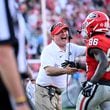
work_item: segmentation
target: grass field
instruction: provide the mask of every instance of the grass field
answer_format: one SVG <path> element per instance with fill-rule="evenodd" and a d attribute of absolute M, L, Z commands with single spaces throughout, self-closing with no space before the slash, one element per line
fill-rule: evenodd
<path fill-rule="evenodd" d="M 76 110 L 73 108 L 63 108 L 63 110 Z M 98 107 L 96 110 L 100 110 Z"/>
<path fill-rule="evenodd" d="M 76 109 L 70 108 L 63 108 L 63 110 L 74 110 Z"/>
<path fill-rule="evenodd" d="M 63 110 L 76 110 L 73 108 L 63 108 Z M 95 110 L 99 110 L 101 109 L 97 109 Z"/>

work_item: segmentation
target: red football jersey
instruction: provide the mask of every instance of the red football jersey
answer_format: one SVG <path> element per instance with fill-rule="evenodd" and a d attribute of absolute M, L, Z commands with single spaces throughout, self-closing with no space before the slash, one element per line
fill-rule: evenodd
<path fill-rule="evenodd" d="M 110 38 L 106 37 L 106 35 L 104 34 L 100 34 L 102 35 L 96 35 L 90 38 L 87 44 L 87 53 L 86 54 L 87 58 L 86 56 L 87 68 L 87 78 L 89 81 L 94 74 L 97 67 L 98 63 L 93 56 L 89 55 L 89 49 L 92 48 L 98 48 L 102 50 L 106 53 L 109 63 L 110 61 Z M 106 80 L 110 80 L 110 66 L 109 66 L 106 71 L 102 77 L 102 79 Z"/>

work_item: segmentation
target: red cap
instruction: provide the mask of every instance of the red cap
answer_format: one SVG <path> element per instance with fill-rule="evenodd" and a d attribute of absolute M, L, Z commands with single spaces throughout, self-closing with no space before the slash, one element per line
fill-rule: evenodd
<path fill-rule="evenodd" d="M 51 27 L 54 28 L 50 30 L 52 30 L 51 33 L 53 35 L 54 35 L 58 34 L 61 30 L 65 28 L 68 29 L 68 25 L 61 22 L 59 22 Z"/>

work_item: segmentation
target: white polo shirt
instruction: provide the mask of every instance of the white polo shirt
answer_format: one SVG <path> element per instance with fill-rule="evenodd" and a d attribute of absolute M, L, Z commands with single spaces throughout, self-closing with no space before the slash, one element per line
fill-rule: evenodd
<path fill-rule="evenodd" d="M 66 78 L 67 80 L 67 74 L 63 75 L 55 76 L 48 76 L 45 70 L 44 71 L 44 67 L 48 66 L 52 66 L 62 68 L 61 66 L 61 62 L 62 63 L 66 60 L 68 55 L 65 53 L 69 53 L 62 50 L 56 45 L 54 41 L 51 42 L 53 43 L 51 43 L 46 47 L 43 49 L 41 56 L 41 65 L 38 75 L 37 80 L 36 78 L 36 83 L 41 85 L 44 86 L 53 85 L 62 89 L 64 89 L 65 88 L 67 83 Z M 67 47 L 68 48 L 68 46 L 70 47 L 70 45 L 71 45 L 72 48 L 69 49 L 72 51 L 70 52 L 74 54 L 71 54 L 72 57 L 71 58 L 75 57 L 79 55 L 81 55 L 85 53 L 85 50 L 86 48 L 82 46 L 78 46 L 75 44 L 72 43 L 69 45 L 68 44 Z M 67 52 L 68 50 L 67 48 Z"/>

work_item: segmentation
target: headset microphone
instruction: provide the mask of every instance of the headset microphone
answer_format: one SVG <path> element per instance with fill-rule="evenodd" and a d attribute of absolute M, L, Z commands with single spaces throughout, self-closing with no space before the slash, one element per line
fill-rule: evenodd
<path fill-rule="evenodd" d="M 68 41 L 70 44 L 70 40 L 72 39 L 72 31 L 69 27 L 68 30 Z"/>

